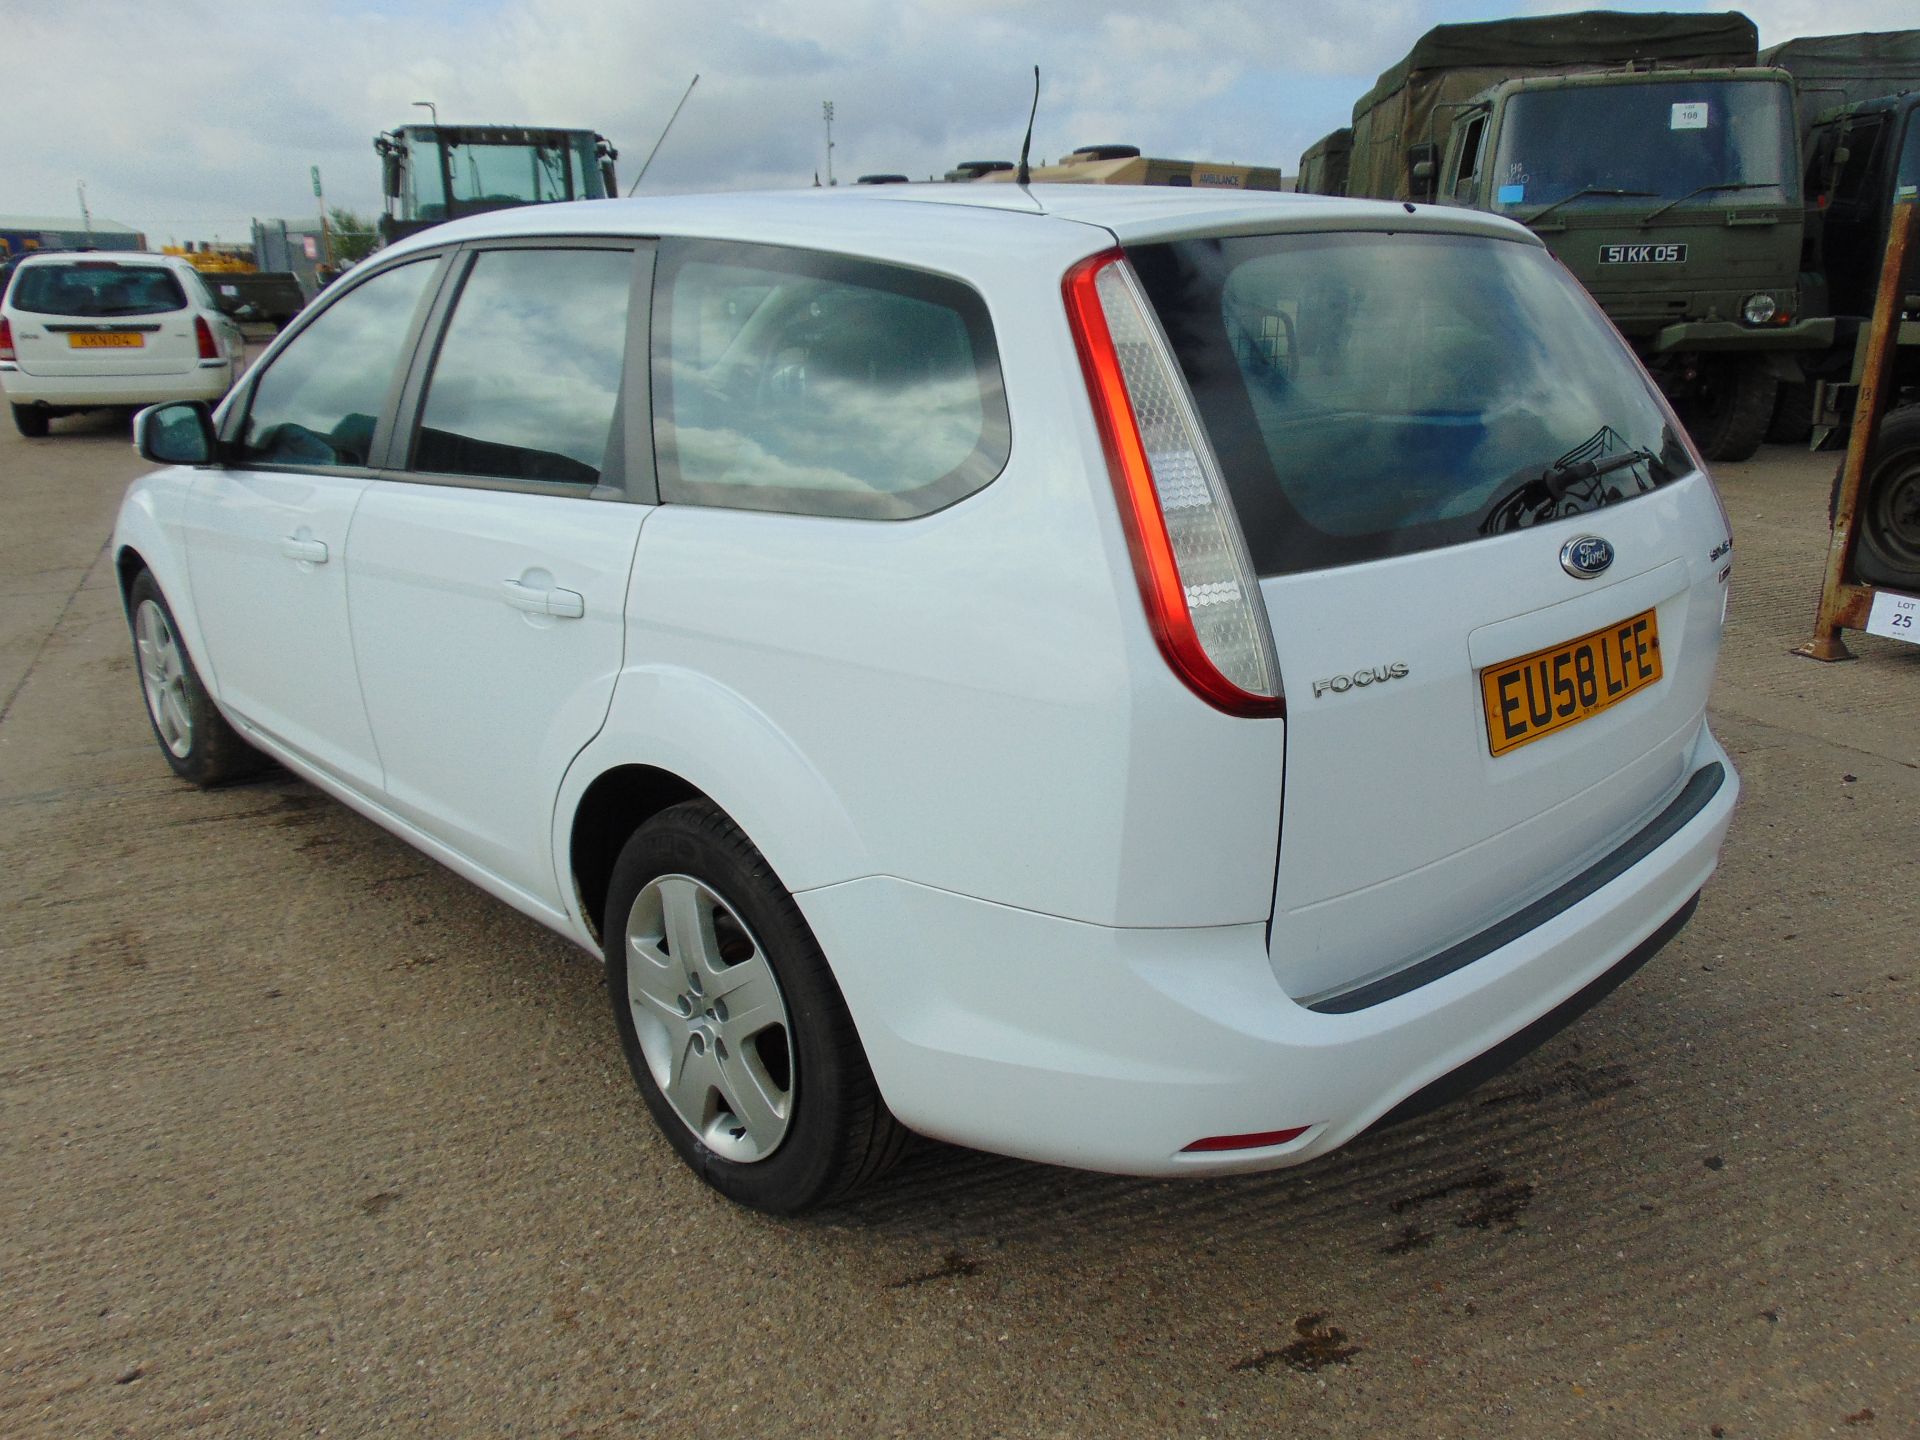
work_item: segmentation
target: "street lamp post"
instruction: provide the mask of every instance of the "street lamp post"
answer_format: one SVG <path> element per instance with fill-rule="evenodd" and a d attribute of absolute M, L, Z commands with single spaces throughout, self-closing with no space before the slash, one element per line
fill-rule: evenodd
<path fill-rule="evenodd" d="M 827 154 L 826 158 L 827 182 L 830 187 L 836 183 L 833 176 L 833 155 L 834 143 L 832 139 L 832 124 L 834 116 L 834 103 L 829 100 L 822 102 L 822 110 L 826 130 Z"/>

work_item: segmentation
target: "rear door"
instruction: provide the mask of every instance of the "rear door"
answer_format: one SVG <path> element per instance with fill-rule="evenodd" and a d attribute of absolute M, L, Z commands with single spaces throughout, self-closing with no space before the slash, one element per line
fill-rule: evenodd
<path fill-rule="evenodd" d="M 1722 523 L 1715 499 L 1650 382 L 1567 273 L 1531 242 L 1459 236 L 1347 234 L 1250 237 L 1158 247 L 1135 258 L 1185 370 L 1231 489 L 1271 623 L 1288 699 L 1287 760 L 1271 946 L 1277 974 L 1294 995 L 1314 995 L 1392 971 L 1474 933 L 1546 892 L 1629 834 L 1676 791 L 1701 723 L 1718 643 Z"/>
<path fill-rule="evenodd" d="M 411 424 L 394 439 L 388 470 L 366 492 L 353 519 L 348 577 L 357 671 L 384 767 L 390 806 L 513 888 L 556 910 L 562 903 L 550 842 L 554 798 L 566 766 L 603 723 L 623 657 L 625 600 L 637 537 L 654 495 L 645 385 L 646 299 L 653 249 L 630 242 L 546 241 L 479 247 L 464 254 L 434 323 L 438 344 L 424 349 L 404 405 Z"/>
<path fill-rule="evenodd" d="M 440 273 L 441 261 L 427 257 L 386 270 L 340 293 L 280 350 L 228 419 L 231 462 L 197 475 L 187 513 L 187 551 L 193 599 L 220 697 L 226 708 L 321 769 L 371 795 L 380 789 L 381 771 L 357 678 L 348 627 L 347 543 L 353 513 L 374 472 L 369 463 L 390 425 L 405 368 Z"/>
<path fill-rule="evenodd" d="M 201 359 L 187 290 L 168 266 L 155 260 L 104 258 L 44 260 L 22 266 L 7 302 L 13 315 L 18 363 L 25 374 L 50 377 L 113 374 L 162 375 L 192 372 Z"/>

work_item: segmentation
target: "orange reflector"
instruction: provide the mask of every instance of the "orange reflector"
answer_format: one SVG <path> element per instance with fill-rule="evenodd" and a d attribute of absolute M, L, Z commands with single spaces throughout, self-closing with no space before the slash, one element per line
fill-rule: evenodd
<path fill-rule="evenodd" d="M 1304 1125 L 1275 1131 L 1210 1137 L 1195 1141 L 1184 1148 L 1181 1153 L 1226 1151 L 1267 1147 L 1287 1143 L 1312 1128 Z"/>

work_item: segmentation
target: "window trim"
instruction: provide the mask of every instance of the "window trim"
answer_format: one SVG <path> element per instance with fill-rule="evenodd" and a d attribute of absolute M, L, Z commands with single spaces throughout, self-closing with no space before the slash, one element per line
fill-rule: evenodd
<path fill-rule="evenodd" d="M 218 431 L 222 466 L 267 472 L 371 478 L 379 472 L 374 465 L 325 467 L 251 460 L 240 454 L 240 443 L 259 383 L 283 355 L 318 318 L 377 277 L 415 262 L 433 265 L 401 346 L 400 359 L 383 398 L 369 446 L 369 461 L 384 454 L 389 444 L 405 381 L 415 362 L 426 322 L 445 287 L 453 252 L 451 248 L 409 252 L 385 264 L 356 266 L 351 283 L 339 281 L 329 288 L 325 302 L 309 303 L 278 338 L 270 354 L 249 368 L 226 409 Z"/>
<path fill-rule="evenodd" d="M 1012 457 L 1013 430 L 993 310 L 976 285 L 956 275 L 903 262 L 810 247 L 703 236 L 662 236 L 654 278 L 653 311 L 666 319 L 654 329 L 649 369 L 658 503 L 737 512 L 872 523 L 905 523 L 937 514 L 986 490 L 1003 475 Z M 825 508 L 811 499 L 818 492 L 792 492 L 801 498 L 790 504 L 743 504 L 736 496 L 788 497 L 774 488 L 687 483 L 680 474 L 671 412 L 671 285 L 681 267 L 698 260 L 762 269 L 803 278 L 828 278 L 833 271 L 848 271 L 855 284 L 861 274 L 927 279 L 964 292 L 972 311 L 958 310 L 973 349 L 982 411 L 981 437 L 962 463 L 913 493 L 936 492 L 971 466 L 983 472 L 977 480 L 940 502 L 900 514 L 858 514 L 844 508 Z M 869 287 L 907 295 L 898 284 Z M 724 488 L 731 493 L 723 499 L 700 494 Z"/>
<path fill-rule="evenodd" d="M 394 423 L 380 452 L 381 463 L 367 473 L 382 481 L 644 504 L 659 503 L 648 417 L 651 412 L 646 360 L 656 240 L 638 237 L 556 234 L 482 239 L 462 243 L 449 252 L 449 270 L 424 317 L 420 341 L 415 346 L 396 399 Z M 412 465 L 429 380 L 435 368 L 461 294 L 480 254 L 506 250 L 600 250 L 632 253 L 634 258 L 620 388 L 617 396 L 600 483 L 591 485 L 560 481 L 534 481 L 418 469 Z"/>

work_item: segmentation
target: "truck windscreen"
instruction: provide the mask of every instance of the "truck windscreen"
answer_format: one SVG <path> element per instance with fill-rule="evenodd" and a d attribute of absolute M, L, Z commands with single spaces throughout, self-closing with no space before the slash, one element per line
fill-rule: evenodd
<path fill-rule="evenodd" d="M 1799 202 L 1791 94 L 1786 83 L 1768 79 L 1716 79 L 1616 83 L 1524 90 L 1509 98 L 1501 124 L 1491 181 L 1496 208 L 1520 218 L 1578 195 L 1580 206 L 1640 208 L 1695 197 L 1700 204 Z"/>

